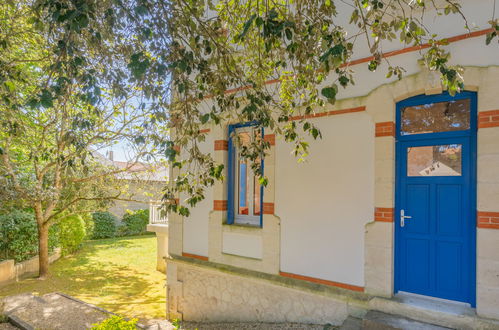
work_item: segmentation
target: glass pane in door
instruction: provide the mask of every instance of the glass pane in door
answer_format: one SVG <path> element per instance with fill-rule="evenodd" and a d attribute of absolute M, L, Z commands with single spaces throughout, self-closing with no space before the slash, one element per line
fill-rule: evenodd
<path fill-rule="evenodd" d="M 462 144 L 450 144 L 448 145 L 440 145 L 416 147 L 407 148 L 407 176 L 460 176 L 462 172 Z"/>
<path fill-rule="evenodd" d="M 434 103 L 430 103 L 414 106 L 406 107 L 402 109 L 401 116 L 401 128 L 400 135 L 406 135 L 453 131 L 466 130 L 470 128 L 470 99 L 460 100 Z"/>

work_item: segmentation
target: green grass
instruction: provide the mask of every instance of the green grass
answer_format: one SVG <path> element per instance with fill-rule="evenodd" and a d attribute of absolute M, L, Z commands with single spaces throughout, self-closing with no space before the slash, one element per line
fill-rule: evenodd
<path fill-rule="evenodd" d="M 165 275 L 156 270 L 156 238 L 152 236 L 141 236 L 106 239 L 86 242 L 81 250 L 73 255 L 62 258 L 50 266 L 50 278 L 43 281 L 33 278 L 26 279 L 0 288 L 0 297 L 21 293 L 30 292 L 41 295 L 52 292 L 62 292 L 84 301 L 125 316 L 138 318 L 142 320 L 165 317 L 166 305 Z"/>

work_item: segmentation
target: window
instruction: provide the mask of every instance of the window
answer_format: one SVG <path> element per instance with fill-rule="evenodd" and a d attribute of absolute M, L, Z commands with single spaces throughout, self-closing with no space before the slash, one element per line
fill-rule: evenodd
<path fill-rule="evenodd" d="M 451 144 L 449 145 L 438 145 L 407 148 L 407 176 L 461 176 L 462 148 L 462 144 Z"/>
<path fill-rule="evenodd" d="M 263 189 L 259 182 L 258 178 L 253 173 L 251 161 L 240 157 L 240 148 L 250 144 L 262 136 L 262 130 L 255 127 L 253 123 L 245 124 L 233 125 L 229 127 L 229 178 L 228 182 L 229 186 L 228 207 L 228 223 L 245 224 L 250 225 L 261 226 L 262 220 L 262 201 Z M 261 159 L 256 159 L 257 162 L 263 163 Z"/>
<path fill-rule="evenodd" d="M 470 99 L 459 100 L 434 103 L 430 103 L 402 108 L 401 119 L 401 135 L 407 135 L 428 133 L 445 132 L 451 131 L 466 130 L 470 128 Z"/>

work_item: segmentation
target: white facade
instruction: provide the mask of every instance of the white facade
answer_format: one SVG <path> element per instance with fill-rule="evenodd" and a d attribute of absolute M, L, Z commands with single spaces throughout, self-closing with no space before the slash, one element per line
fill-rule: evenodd
<path fill-rule="evenodd" d="M 300 164 L 290 153 L 290 146 L 267 132 L 271 145 L 270 155 L 265 159 L 265 174 L 270 179 L 263 196 L 263 224 L 262 228 L 227 224 L 227 182 L 217 184 L 209 190 L 205 200 L 193 210 L 190 217 L 170 216 L 168 276 L 168 311 L 170 316 L 193 320 L 235 320 L 284 321 L 339 324 L 348 315 L 360 315 L 371 308 L 396 313 L 391 299 L 395 293 L 395 228 L 399 223 L 394 211 L 396 185 L 395 142 L 396 102 L 418 95 L 443 93 L 437 77 L 416 64 L 421 56 L 416 49 L 389 58 L 392 64 L 402 66 L 408 71 L 401 81 L 385 79 L 385 67 L 380 67 L 376 73 L 368 72 L 366 63 L 353 66 L 356 73 L 356 86 L 340 92 L 341 100 L 325 109 L 323 115 L 311 120 L 321 129 L 323 140 L 311 141 L 310 156 Z M 498 323 L 486 323 L 483 319 L 499 319 L 499 180 L 499 48 L 496 44 L 486 47 L 483 34 L 456 37 L 448 47 L 453 52 L 452 62 L 465 66 L 465 90 L 477 93 L 477 153 L 476 208 L 472 211 L 477 213 L 475 271 L 476 306 L 469 315 L 457 318 L 445 315 L 417 312 L 407 314 L 423 319 L 433 317 L 435 324 L 473 328 L 494 328 Z M 215 160 L 227 164 L 227 127 L 208 127 L 202 149 L 213 153 Z M 482 29 L 486 26 L 493 1 L 464 2 L 463 8 L 470 21 Z M 464 33 L 461 22 L 454 16 L 435 26 L 436 31 L 450 37 Z M 275 301 L 275 294 L 309 302 L 290 306 Z M 398 50 L 394 45 L 386 51 Z M 321 309 L 324 304 L 332 309 Z"/>

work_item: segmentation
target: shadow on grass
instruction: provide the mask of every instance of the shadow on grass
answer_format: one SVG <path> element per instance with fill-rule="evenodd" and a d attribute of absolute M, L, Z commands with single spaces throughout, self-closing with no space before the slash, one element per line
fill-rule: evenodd
<path fill-rule="evenodd" d="M 0 296 L 12 295 L 17 293 L 32 292 L 40 295 L 51 292 L 62 292 L 111 311 L 117 313 L 142 319 L 165 317 L 165 276 L 155 270 L 156 256 L 156 240 L 154 236 L 136 236 L 90 241 L 86 242 L 81 250 L 73 255 L 65 257 L 53 264 L 50 271 L 51 275 L 46 281 L 31 278 L 0 288 Z"/>

